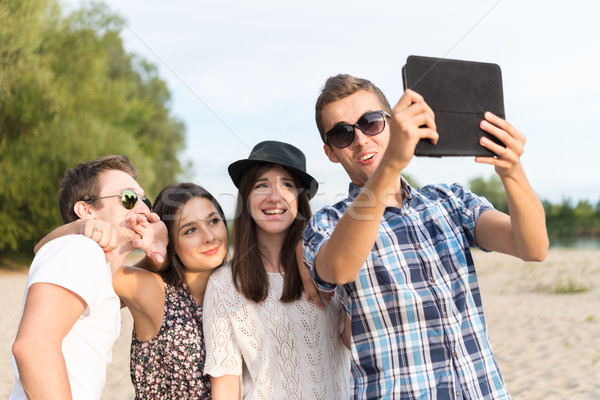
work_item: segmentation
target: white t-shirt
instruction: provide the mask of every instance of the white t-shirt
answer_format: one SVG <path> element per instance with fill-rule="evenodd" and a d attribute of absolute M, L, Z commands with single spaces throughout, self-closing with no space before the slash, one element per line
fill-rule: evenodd
<path fill-rule="evenodd" d="M 299 300 L 289 303 L 283 303 L 279 301 L 283 288 L 283 276 L 278 273 L 269 273 L 269 294 L 266 300 L 258 304 L 247 299 L 235 289 L 232 281 L 231 266 L 226 264 L 213 273 L 209 279 L 203 304 L 206 359 L 204 373 L 212 376 L 233 375 L 242 375 L 244 399 L 348 399 L 350 383 L 349 351 L 345 348 L 340 338 L 343 327 L 343 311 L 336 297 L 323 311 L 303 296 Z"/>
<path fill-rule="evenodd" d="M 41 248 L 34 259 L 30 268 L 24 298 L 26 298 L 29 288 L 36 283 L 51 283 L 65 288 L 79 295 L 87 304 L 86 309 L 63 340 L 62 349 L 65 360 L 72 393 L 74 399 L 99 399 L 102 394 L 106 376 L 106 367 L 112 360 L 112 347 L 120 332 L 121 319 L 120 312 L 120 301 L 112 286 L 112 273 L 105 259 L 104 253 L 97 243 L 83 235 L 69 235 L 51 241 Z M 14 358 L 12 357 L 13 368 L 15 375 L 15 385 L 10 400 L 26 399 L 19 378 Z M 55 310 L 58 315 L 61 310 Z"/>

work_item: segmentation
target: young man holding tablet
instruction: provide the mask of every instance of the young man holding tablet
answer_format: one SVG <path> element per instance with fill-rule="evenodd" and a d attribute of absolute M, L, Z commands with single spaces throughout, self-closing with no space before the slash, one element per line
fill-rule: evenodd
<path fill-rule="evenodd" d="M 316 105 L 316 118 L 326 154 L 332 162 L 342 164 L 351 181 L 348 198 L 314 214 L 304 235 L 304 260 L 319 288 L 330 292 L 336 288 L 344 301 L 351 323 L 353 399 L 450 398 L 487 399 L 510 398 L 491 351 L 470 247 L 475 246 L 516 256 L 526 260 L 544 260 L 548 245 L 543 208 L 528 182 L 520 161 L 525 137 L 508 123 L 489 112 L 479 126 L 502 141 L 506 148 L 482 137 L 481 144 L 499 157 L 477 157 L 474 161 L 493 165 L 504 185 L 510 209 L 510 216 L 497 211 L 485 200 L 458 185 L 431 185 L 418 190 L 412 187 L 400 176 L 413 157 L 419 139 L 428 139 L 435 143 L 438 138 L 433 111 L 417 93 L 408 89 L 392 110 L 383 93 L 369 81 L 346 75 L 339 75 L 328 79 Z"/>

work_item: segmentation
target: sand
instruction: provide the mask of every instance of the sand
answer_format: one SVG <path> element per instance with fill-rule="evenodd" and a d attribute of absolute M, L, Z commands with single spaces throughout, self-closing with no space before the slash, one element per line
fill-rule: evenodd
<path fill-rule="evenodd" d="M 526 263 L 514 258 L 494 253 L 475 252 L 474 256 L 479 276 L 484 307 L 489 327 L 489 334 L 498 364 L 513 398 L 517 400 L 588 399 L 600 399 L 600 250 L 551 250 L 544 263 Z M 2 298 L 0 305 L 0 398 L 7 398 L 14 382 L 10 359 L 10 349 L 17 327 L 26 277 L 26 273 L 0 272 L 0 291 Z M 107 372 L 107 381 L 102 399 L 128 400 L 134 397 L 129 375 L 129 348 L 132 320 L 126 308 L 122 312 L 123 320 L 122 333 L 114 348 L 113 361 Z"/>

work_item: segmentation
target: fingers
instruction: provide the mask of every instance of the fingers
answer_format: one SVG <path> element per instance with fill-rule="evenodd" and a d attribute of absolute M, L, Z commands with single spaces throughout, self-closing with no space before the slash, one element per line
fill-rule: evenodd
<path fill-rule="evenodd" d="M 307 300 L 312 300 L 320 309 L 324 309 L 325 308 L 325 304 L 323 300 L 319 295 L 318 291 L 314 285 L 306 285 L 305 289 L 307 297 Z"/>
<path fill-rule="evenodd" d="M 101 243 L 101 246 L 105 252 L 110 252 L 116 249 L 118 245 L 118 240 L 119 236 L 118 231 L 116 228 L 112 227 L 111 230 L 111 234 L 109 239 L 106 245 L 103 246 Z"/>
<path fill-rule="evenodd" d="M 333 291 L 329 292 L 325 292 L 320 290 L 318 291 L 321 298 L 323 298 L 326 302 L 330 302 L 333 297 L 335 294 L 335 292 Z"/>
<path fill-rule="evenodd" d="M 319 308 L 324 309 L 326 302 L 330 302 L 335 294 L 335 291 L 327 292 L 320 290 L 313 284 L 310 288 L 305 286 L 306 296 L 307 294 L 307 300 L 312 300 Z"/>
<path fill-rule="evenodd" d="M 154 212 L 152 212 L 148 214 L 147 217 L 148 222 L 152 223 L 160 221 L 160 217 Z"/>
<path fill-rule="evenodd" d="M 319 294 L 312 278 L 308 269 L 304 265 L 303 260 L 303 256 L 302 241 L 299 241 L 296 250 L 297 263 L 300 277 L 301 278 L 306 295 L 307 301 L 312 300 L 319 308 L 324 309 L 325 305 Z"/>
<path fill-rule="evenodd" d="M 481 129 L 499 139 L 505 146 L 501 146 L 485 137 L 480 138 L 480 144 L 493 152 L 499 157 L 509 159 L 513 161 L 518 161 L 523 153 L 526 140 L 525 136 L 506 121 L 489 112 L 485 112 L 485 120 L 482 120 L 480 124 Z"/>
<path fill-rule="evenodd" d="M 400 111 L 405 110 L 410 108 L 414 108 L 420 112 L 426 112 L 432 117 L 434 116 L 434 112 L 429 106 L 421 95 L 409 89 L 407 89 L 393 110 L 396 111 Z"/>
<path fill-rule="evenodd" d="M 437 144 L 439 136 L 436 130 L 435 115 L 433 111 L 420 95 L 412 91 L 407 90 L 398 103 L 391 112 L 390 131 L 390 139 L 386 151 L 386 159 L 400 168 L 406 167 L 414 155 L 415 149 L 418 143 L 422 139 L 429 139 L 433 144 Z"/>
<path fill-rule="evenodd" d="M 524 151 L 524 147 L 526 140 L 525 136 L 508 122 L 490 112 L 486 112 L 480 124 L 481 129 L 500 140 L 504 146 L 498 144 L 486 137 L 481 137 L 479 142 L 481 146 L 493 152 L 497 157 L 475 157 L 476 162 L 495 166 L 497 173 L 504 175 L 511 171 L 515 171 L 514 167 L 520 165 L 520 159 Z"/>
<path fill-rule="evenodd" d="M 435 118 L 430 109 L 427 111 L 428 106 L 415 104 L 409 108 L 394 114 L 394 121 L 401 130 L 407 133 L 416 133 L 420 131 L 419 135 L 421 136 L 424 134 L 431 135 L 431 133 L 437 135 L 436 129 Z"/>
<path fill-rule="evenodd" d="M 159 265 L 163 263 L 164 261 L 165 260 L 163 255 L 159 253 L 153 252 L 151 257 L 154 262 Z"/>
<path fill-rule="evenodd" d="M 149 217 L 143 214 L 133 214 L 127 217 L 127 222 L 131 229 L 138 233 L 148 227 L 150 223 L 148 218 Z"/>
<path fill-rule="evenodd" d="M 82 234 L 90 238 L 97 238 L 101 237 L 103 232 L 112 228 L 111 224 L 107 222 L 102 220 L 92 219 L 87 219 L 82 221 L 86 222 L 85 223 L 82 229 Z"/>
<path fill-rule="evenodd" d="M 414 92 L 407 90 L 398 103 L 392 111 L 392 115 L 398 124 L 402 125 L 403 121 L 408 122 L 412 122 L 411 126 L 419 127 L 426 126 L 431 129 L 436 130 L 435 119 L 435 115 L 432 109 L 424 100 L 421 96 Z"/>
<path fill-rule="evenodd" d="M 484 114 L 485 119 L 480 124 L 481 129 L 491 134 L 497 138 L 508 147 L 515 147 L 521 150 L 521 154 L 526 141 L 526 137 L 509 123 L 505 120 L 498 117 L 489 111 Z"/>
<path fill-rule="evenodd" d="M 513 132 L 513 134 L 518 134 L 522 136 L 522 134 L 515 129 L 510 123 L 503 119 L 488 111 L 484 115 L 485 120 L 490 123 L 503 130 L 507 132 Z"/>
<path fill-rule="evenodd" d="M 168 232 L 165 224 L 159 218 L 156 222 L 149 223 L 140 220 L 141 223 L 135 223 L 136 228 L 132 228 L 141 236 L 131 241 L 134 247 L 142 249 L 145 253 L 153 262 L 159 266 L 163 264 L 167 254 L 167 246 L 169 241 Z"/>
<path fill-rule="evenodd" d="M 406 89 L 396 106 L 395 105 L 394 109 L 399 108 L 403 109 L 408 108 L 411 104 L 420 102 L 424 102 L 424 98 L 419 94 L 411 89 Z"/>
<path fill-rule="evenodd" d="M 162 265 L 165 260 L 167 253 L 167 248 L 165 243 L 159 242 L 155 242 L 152 247 L 151 252 L 151 258 L 156 264 L 161 265 Z"/>
<path fill-rule="evenodd" d="M 433 144 L 437 143 L 439 137 L 435 120 L 435 115 L 432 109 L 425 101 L 421 95 L 411 90 L 407 90 L 392 111 L 392 122 L 406 138 L 409 143 L 415 143 L 422 139 L 430 139 Z"/>
<path fill-rule="evenodd" d="M 113 231 L 113 228 L 109 226 L 109 227 L 102 229 L 97 225 L 94 229 L 92 238 L 99 244 L 101 248 L 105 249 L 112 243 L 116 242 L 116 238 L 113 238 L 113 236 L 119 236 L 116 230 Z"/>
<path fill-rule="evenodd" d="M 109 222 L 101 220 L 87 220 L 82 233 L 86 236 L 97 242 L 105 252 L 109 252 L 115 249 L 118 243 L 118 232 L 116 228 L 113 228 Z"/>
<path fill-rule="evenodd" d="M 136 222 L 140 225 L 146 227 L 150 223 L 148 217 L 149 213 L 148 215 L 141 214 L 137 214 L 139 215 L 136 215 Z"/>

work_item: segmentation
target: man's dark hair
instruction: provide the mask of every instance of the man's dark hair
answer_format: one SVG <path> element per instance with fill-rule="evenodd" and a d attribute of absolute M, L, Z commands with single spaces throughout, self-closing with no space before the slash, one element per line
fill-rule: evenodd
<path fill-rule="evenodd" d="M 99 179 L 99 175 L 103 172 L 110 170 L 119 170 L 124 172 L 136 179 L 137 175 L 136 169 L 128 157 L 123 155 L 113 155 L 102 157 L 80 164 L 75 168 L 67 170 L 61 184 L 58 194 L 58 204 L 64 224 L 80 219 L 74 211 L 74 205 L 79 201 L 98 197 L 101 189 Z M 89 202 L 100 210 L 102 203 L 97 200 L 94 200 Z"/>

